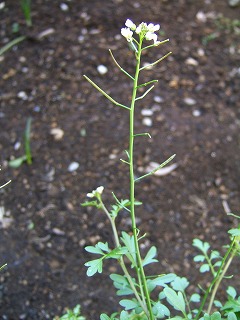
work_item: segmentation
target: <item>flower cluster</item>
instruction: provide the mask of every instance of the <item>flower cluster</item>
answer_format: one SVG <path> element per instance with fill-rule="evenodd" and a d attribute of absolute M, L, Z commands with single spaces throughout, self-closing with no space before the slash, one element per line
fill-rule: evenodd
<path fill-rule="evenodd" d="M 121 34 L 126 38 L 128 42 L 132 42 L 133 38 L 133 33 L 134 31 L 139 35 L 140 39 L 152 40 L 154 41 L 154 45 L 158 45 L 159 43 L 159 41 L 157 41 L 157 34 L 154 33 L 160 29 L 160 25 L 158 24 L 154 25 L 153 23 L 146 24 L 148 23 L 143 22 L 137 26 L 129 19 L 127 19 L 125 25 L 127 27 L 122 28 L 121 30 Z"/>
<path fill-rule="evenodd" d="M 101 195 L 104 189 L 104 188 L 105 187 L 102 186 L 98 187 L 95 191 L 94 189 L 91 193 L 87 193 L 87 197 L 91 198 L 98 197 L 96 196 Z"/>

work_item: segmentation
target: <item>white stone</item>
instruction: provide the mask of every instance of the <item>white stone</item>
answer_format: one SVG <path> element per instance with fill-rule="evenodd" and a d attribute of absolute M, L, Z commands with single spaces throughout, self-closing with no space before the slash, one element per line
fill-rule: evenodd
<path fill-rule="evenodd" d="M 156 103 L 160 103 L 163 102 L 163 98 L 160 96 L 154 96 L 154 98 L 153 98 Z"/>
<path fill-rule="evenodd" d="M 198 61 L 191 57 L 190 57 L 186 59 L 185 62 L 187 65 L 198 66 L 199 65 Z"/>
<path fill-rule="evenodd" d="M 107 67 L 103 65 L 101 65 L 97 66 L 97 68 L 98 72 L 102 75 L 106 74 L 108 71 Z"/>
<path fill-rule="evenodd" d="M 200 22 L 205 23 L 207 21 L 207 17 L 205 13 L 203 11 L 199 11 L 196 15 L 197 20 Z"/>
<path fill-rule="evenodd" d="M 190 106 L 192 106 L 196 104 L 196 100 L 192 98 L 188 98 L 190 97 L 184 99 L 184 103 Z"/>
<path fill-rule="evenodd" d="M 205 52 L 202 48 L 198 48 L 197 53 L 199 57 L 201 57 L 205 56 Z"/>
<path fill-rule="evenodd" d="M 21 91 L 19 93 L 18 91 L 17 97 L 23 100 L 28 100 L 28 97 L 26 93 L 27 92 Z"/>
<path fill-rule="evenodd" d="M 65 3 L 61 3 L 60 6 L 61 10 L 64 11 L 68 11 L 69 9 L 68 5 Z"/>
<path fill-rule="evenodd" d="M 201 116 L 201 111 L 199 110 L 194 110 L 192 113 L 194 117 L 198 117 Z"/>
<path fill-rule="evenodd" d="M 72 162 L 68 167 L 68 171 L 71 172 L 72 172 L 76 171 L 79 167 L 79 163 L 77 162 Z"/>
<path fill-rule="evenodd" d="M 143 109 L 142 108 L 141 113 L 143 116 L 147 116 L 148 117 L 153 115 L 153 111 L 150 109 Z"/>
<path fill-rule="evenodd" d="M 53 135 L 55 140 L 57 140 L 57 141 L 62 139 L 64 135 L 64 131 L 60 128 L 52 128 L 50 132 L 51 135 Z"/>
<path fill-rule="evenodd" d="M 143 118 L 142 123 L 147 126 L 151 127 L 152 125 L 152 119 L 148 117 L 144 117 L 146 118 Z"/>

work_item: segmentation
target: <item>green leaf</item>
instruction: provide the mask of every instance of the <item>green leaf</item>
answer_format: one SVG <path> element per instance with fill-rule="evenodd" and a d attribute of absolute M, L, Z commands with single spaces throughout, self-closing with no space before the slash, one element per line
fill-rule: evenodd
<path fill-rule="evenodd" d="M 100 316 L 100 320 L 111 320 L 111 318 L 109 318 L 109 316 L 105 314 L 101 314 Z"/>
<path fill-rule="evenodd" d="M 221 302 L 217 300 L 213 300 L 215 301 L 213 302 L 216 308 L 217 307 L 218 308 L 222 308 L 222 306 L 223 306 Z"/>
<path fill-rule="evenodd" d="M 240 297 L 237 298 L 239 299 L 234 299 L 230 297 L 229 296 L 228 300 L 222 308 L 221 310 L 225 311 L 240 312 Z"/>
<path fill-rule="evenodd" d="M 106 256 L 107 260 L 109 258 L 118 259 L 123 255 L 127 253 L 128 251 L 129 250 L 125 247 L 120 247 L 116 248 L 109 252 Z"/>
<path fill-rule="evenodd" d="M 170 312 L 168 308 L 159 302 L 155 303 L 152 309 L 155 316 L 160 318 L 164 318 L 165 316 L 168 317 L 170 316 Z"/>
<path fill-rule="evenodd" d="M 125 308 L 125 310 L 129 310 L 137 308 L 139 305 L 137 301 L 135 300 L 124 299 L 120 301 L 119 304 Z"/>
<path fill-rule="evenodd" d="M 99 254 L 104 255 L 104 253 L 96 244 L 95 248 L 94 246 L 89 246 L 85 247 L 85 250 L 90 253 Z"/>
<path fill-rule="evenodd" d="M 137 262 L 136 261 L 136 253 L 134 241 L 134 237 L 130 235 L 123 231 L 121 239 L 123 243 L 124 243 L 128 250 L 128 253 L 126 255 L 132 264 L 132 267 L 136 266 Z"/>
<path fill-rule="evenodd" d="M 129 320 L 129 314 L 127 312 L 123 310 L 120 315 L 120 320 Z"/>
<path fill-rule="evenodd" d="M 109 252 L 110 250 L 108 246 L 108 245 L 107 241 L 106 243 L 100 242 L 98 242 L 96 246 L 100 248 L 102 250 L 106 252 Z"/>
<path fill-rule="evenodd" d="M 170 273 L 168 274 L 159 276 L 154 279 L 149 279 L 147 280 L 147 284 L 148 286 L 151 291 L 157 286 L 159 286 L 166 287 L 168 283 L 172 282 L 176 277 L 176 275 L 172 273 Z"/>
<path fill-rule="evenodd" d="M 26 155 L 23 156 L 12 160 L 11 160 L 8 162 L 9 166 L 13 168 L 19 168 L 27 159 Z"/>
<path fill-rule="evenodd" d="M 204 264 L 199 268 L 201 269 L 199 269 L 201 273 L 204 273 L 209 271 L 210 269 L 209 265 L 208 264 Z"/>
<path fill-rule="evenodd" d="M 185 303 L 182 292 L 178 291 L 180 292 L 177 293 L 172 289 L 168 287 L 167 287 L 163 290 L 169 302 L 174 308 L 175 309 L 181 311 L 184 315 L 185 313 Z"/>
<path fill-rule="evenodd" d="M 211 252 L 210 259 L 210 260 L 217 259 L 221 258 L 220 253 L 218 251 L 214 250 Z"/>
<path fill-rule="evenodd" d="M 92 276 L 98 272 L 98 273 L 102 273 L 102 258 L 100 258 L 98 259 L 92 260 L 88 262 L 87 262 L 84 264 L 87 268 L 88 266 L 87 275 L 87 276 L 91 277 Z"/>
<path fill-rule="evenodd" d="M 203 262 L 205 260 L 205 256 L 203 255 L 199 255 L 195 256 L 193 260 L 196 262 Z"/>
<path fill-rule="evenodd" d="M 240 235 L 240 229 L 236 228 L 235 229 L 231 229 L 227 232 L 230 234 L 235 237 L 239 237 Z"/>
<path fill-rule="evenodd" d="M 142 263 L 143 266 L 145 266 L 152 263 L 157 262 L 158 262 L 158 260 L 153 258 L 157 255 L 157 250 L 155 246 L 152 246 L 145 257 Z"/>
<path fill-rule="evenodd" d="M 213 320 L 221 320 L 221 314 L 219 312 L 215 312 L 211 315 L 210 319 Z"/>
<path fill-rule="evenodd" d="M 234 299 L 236 298 L 237 294 L 237 293 L 234 287 L 230 286 L 229 286 L 226 291 L 228 295 Z"/>
<path fill-rule="evenodd" d="M 236 313 L 230 312 L 228 315 L 228 316 L 227 320 L 238 320 L 236 315 L 234 314 Z"/>
<path fill-rule="evenodd" d="M 178 277 L 178 276 L 173 280 L 175 281 L 171 282 L 171 285 L 174 290 L 184 292 L 187 287 L 188 287 L 189 283 L 189 281 L 184 277 Z"/>
<path fill-rule="evenodd" d="M 192 294 L 192 296 L 190 298 L 190 302 L 195 302 L 196 303 L 200 302 L 200 295 L 195 293 L 196 294 Z"/>
<path fill-rule="evenodd" d="M 210 247 L 209 243 L 201 241 L 200 239 L 194 239 L 193 242 L 193 246 L 197 247 L 197 248 L 205 254 L 207 254 L 207 252 Z"/>

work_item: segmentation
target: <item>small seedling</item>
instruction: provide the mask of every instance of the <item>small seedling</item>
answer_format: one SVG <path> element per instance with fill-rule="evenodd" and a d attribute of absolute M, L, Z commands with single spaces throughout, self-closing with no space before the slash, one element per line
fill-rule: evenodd
<path fill-rule="evenodd" d="M 32 26 L 31 11 L 31 0 L 21 0 L 21 6 L 25 19 L 27 26 L 30 27 Z"/>
<path fill-rule="evenodd" d="M 26 126 L 24 134 L 24 138 L 25 154 L 22 156 L 9 161 L 9 166 L 13 168 L 17 168 L 21 166 L 25 161 L 29 165 L 33 164 L 32 163 L 31 146 L 30 148 L 31 125 L 32 119 L 30 116 L 27 120 Z"/>

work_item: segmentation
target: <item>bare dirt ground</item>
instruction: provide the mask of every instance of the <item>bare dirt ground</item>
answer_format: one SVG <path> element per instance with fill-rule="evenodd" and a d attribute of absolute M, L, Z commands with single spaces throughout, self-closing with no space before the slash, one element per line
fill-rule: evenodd
<path fill-rule="evenodd" d="M 151 245 L 157 245 L 159 262 L 150 270 L 155 273 L 175 272 L 198 284 L 199 276 L 192 261 L 195 251 L 190 243 L 196 236 L 210 241 L 217 250 L 229 239 L 225 232 L 237 222 L 225 214 L 223 201 L 228 204 L 232 212 L 239 213 L 240 185 L 240 144 L 239 65 L 240 59 L 239 28 L 233 26 L 234 19 L 239 19 L 240 8 L 229 8 L 227 1 L 179 0 L 138 0 L 134 1 L 116 0 L 83 0 L 61 1 L 37 0 L 32 3 L 33 28 L 27 28 L 18 1 L 8 0 L 0 11 L 1 46 L 20 35 L 27 35 L 27 39 L 14 47 L 1 56 L 0 121 L 1 178 L 2 184 L 12 178 L 11 184 L 1 190 L 0 199 L 1 209 L 0 264 L 8 263 L 8 267 L 0 274 L 0 318 L 6 320 L 27 319 L 31 320 L 52 319 L 54 315 L 60 315 L 64 307 L 72 307 L 79 303 L 88 319 L 98 319 L 101 312 L 111 313 L 119 307 L 108 274 L 117 267 L 108 263 L 102 275 L 87 280 L 84 264 L 89 258 L 83 246 L 96 243 L 98 239 L 111 241 L 110 227 L 105 217 L 98 212 L 81 207 L 86 193 L 104 184 L 106 204 L 112 203 L 111 190 L 121 198 L 128 197 L 128 177 L 125 166 L 119 161 L 127 147 L 128 121 L 126 111 L 114 106 L 91 87 L 81 76 L 86 74 L 110 93 L 118 101 L 129 103 L 131 92 L 128 81 L 112 61 L 107 49 L 112 49 L 117 60 L 131 72 L 134 68 L 133 59 L 119 31 L 128 17 L 138 24 L 143 21 L 161 24 L 160 39 L 170 38 L 170 43 L 147 53 L 143 60 L 150 63 L 170 51 L 174 53 L 154 69 L 145 72 L 143 79 L 160 79 L 154 91 L 138 105 L 136 116 L 136 130 L 140 132 L 150 131 L 152 139 L 138 139 L 136 146 L 136 172 L 141 174 L 151 161 L 160 163 L 173 154 L 178 167 L 171 173 L 163 177 L 151 176 L 137 186 L 137 198 L 145 204 L 138 209 L 138 226 L 148 237 L 143 243 L 146 249 Z M 7 161 L 24 153 L 23 134 L 28 116 L 32 118 L 31 142 L 33 158 L 33 165 L 23 164 L 19 169 L 11 169 Z M 119 220 L 119 226 L 125 230 L 130 230 L 128 214 L 123 213 Z M 99 65 L 108 66 L 108 72 L 102 76 L 97 69 Z M 12 25 L 17 22 L 20 27 L 19 34 L 13 34 Z M 143 109 L 151 110 L 147 125 Z M 54 127 L 64 136 L 58 138 L 53 132 Z M 78 168 L 72 172 L 70 165 L 77 162 Z M 39 40 L 39 34 L 47 29 L 47 34 Z M 232 272 L 239 272 L 239 262 L 233 268 Z M 238 276 L 234 284 L 240 288 Z"/>

